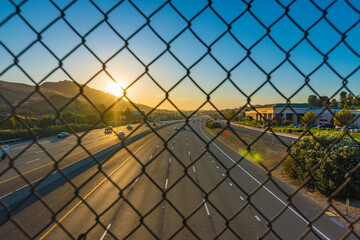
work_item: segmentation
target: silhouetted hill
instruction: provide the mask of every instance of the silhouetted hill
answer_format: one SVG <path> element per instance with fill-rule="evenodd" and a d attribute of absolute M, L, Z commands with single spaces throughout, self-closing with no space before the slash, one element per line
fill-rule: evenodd
<path fill-rule="evenodd" d="M 8 107 L 3 98 L 4 98 L 12 104 L 22 101 L 30 95 L 31 95 L 26 101 L 28 106 L 34 110 L 42 107 L 44 108 L 49 105 L 42 95 L 51 100 L 52 103 L 56 103 L 57 107 L 62 106 L 80 93 L 80 87 L 73 82 L 65 80 L 66 81 L 54 82 L 46 82 L 40 86 L 39 91 L 41 94 L 32 92 L 36 91 L 34 86 L 21 83 L 16 83 L 0 81 L 0 105 L 3 107 Z M 83 95 L 78 96 L 78 104 L 83 105 L 90 105 L 89 100 L 95 105 L 104 104 L 107 108 L 118 99 L 116 96 L 84 85 L 83 90 Z M 122 99 L 118 104 L 119 110 L 124 110 L 129 107 L 132 110 L 137 110 L 132 105 L 132 104 Z M 151 110 L 152 108 L 142 104 L 136 104 L 142 111 L 147 112 Z"/>

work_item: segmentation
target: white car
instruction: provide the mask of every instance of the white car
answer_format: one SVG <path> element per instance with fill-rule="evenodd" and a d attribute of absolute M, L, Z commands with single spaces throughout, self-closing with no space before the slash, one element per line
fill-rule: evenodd
<path fill-rule="evenodd" d="M 67 132 L 62 132 L 58 134 L 57 137 L 58 138 L 64 138 L 69 137 L 70 134 Z"/>
<path fill-rule="evenodd" d="M 7 157 L 6 156 L 10 154 L 9 149 L 10 151 L 9 145 L 1 145 L 0 148 L 0 159 L 3 160 Z"/>

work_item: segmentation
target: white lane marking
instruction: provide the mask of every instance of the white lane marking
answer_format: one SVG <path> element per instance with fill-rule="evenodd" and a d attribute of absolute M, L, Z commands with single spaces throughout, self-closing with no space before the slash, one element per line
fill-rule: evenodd
<path fill-rule="evenodd" d="M 100 239 L 101 240 L 103 240 L 106 235 L 108 231 L 111 226 L 111 222 L 107 227 L 102 236 Z"/>
<path fill-rule="evenodd" d="M 170 148 L 173 149 L 173 146 Z"/>
<path fill-rule="evenodd" d="M 21 146 L 17 147 L 11 149 L 13 150 L 16 149 L 25 148 L 27 146 Z"/>
<path fill-rule="evenodd" d="M 259 222 L 261 222 L 261 219 L 256 215 L 255 214 L 255 219 Z"/>
<path fill-rule="evenodd" d="M 205 203 L 205 199 L 203 199 L 204 205 L 206 211 L 208 216 L 210 216 L 211 215 L 206 202 Z"/>
<path fill-rule="evenodd" d="M 149 159 L 152 159 L 153 155 L 151 155 Z"/>
<path fill-rule="evenodd" d="M 333 218 L 331 217 L 330 219 L 335 223 L 343 228 L 346 226 L 342 225 L 342 223 L 337 221 Z"/>
<path fill-rule="evenodd" d="M 244 200 L 244 199 L 241 195 L 240 198 L 243 202 Z"/>
<path fill-rule="evenodd" d="M 291 207 L 287 206 L 287 204 L 283 201 L 276 195 L 272 192 L 265 186 L 262 185 L 260 181 L 259 181 L 242 167 L 228 155 L 219 147 L 213 142 L 211 143 L 218 149 L 235 164 L 245 173 L 259 185 L 263 188 L 281 203 L 294 213 L 297 216 L 307 224 L 310 223 L 305 219 L 295 210 Z M 330 240 L 330 238 L 328 237 L 317 228 L 316 227 L 312 225 L 311 227 L 316 231 L 323 237 L 328 240 Z M 205 134 L 202 130 L 201 127 L 200 129 L 207 139 L 210 140 Z"/>
<path fill-rule="evenodd" d="M 171 158 L 169 158 L 169 163 L 171 163 Z"/>
<path fill-rule="evenodd" d="M 227 175 L 223 174 L 221 175 L 225 177 Z"/>
<path fill-rule="evenodd" d="M 185 144 L 188 145 L 188 143 Z"/>
<path fill-rule="evenodd" d="M 194 165 L 193 167 L 193 171 L 196 172 Z"/>
<path fill-rule="evenodd" d="M 133 182 L 136 183 L 137 183 L 139 179 L 139 177 Z"/>
<path fill-rule="evenodd" d="M 232 187 L 234 185 L 231 183 L 229 183 L 229 186 Z"/>
<path fill-rule="evenodd" d="M 217 169 L 220 169 L 218 168 L 220 167 L 216 166 Z"/>
<path fill-rule="evenodd" d="M 17 190 L 13 191 L 9 193 L 2 196 L 1 199 L 15 192 Z"/>
<path fill-rule="evenodd" d="M 26 150 L 34 150 L 38 148 L 35 147 L 33 147 L 28 149 Z"/>
<path fill-rule="evenodd" d="M 40 158 L 39 158 L 29 161 L 26 162 L 27 164 L 33 162 L 40 160 Z"/>
<path fill-rule="evenodd" d="M 214 160 L 212 160 L 212 163 L 214 163 Z"/>
<path fill-rule="evenodd" d="M 167 189 L 168 185 L 168 179 L 166 179 L 165 184 L 165 189 Z"/>
<path fill-rule="evenodd" d="M 188 153 L 190 156 L 190 151 Z"/>
<path fill-rule="evenodd" d="M 38 151 L 35 153 L 42 153 L 44 151 L 40 150 L 42 151 Z"/>

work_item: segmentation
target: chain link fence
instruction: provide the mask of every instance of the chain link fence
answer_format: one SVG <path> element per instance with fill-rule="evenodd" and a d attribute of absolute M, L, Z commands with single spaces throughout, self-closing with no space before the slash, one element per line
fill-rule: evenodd
<path fill-rule="evenodd" d="M 146 219 L 165 203 L 170 206 L 182 224 L 166 238 L 181 238 L 181 232 L 186 230 L 192 238 L 202 238 L 189 222 L 206 206 L 206 211 L 213 210 L 222 221 L 222 228 L 214 227 L 216 231 L 212 238 L 247 238 L 240 234 L 242 227 L 233 225 L 234 220 L 250 208 L 257 212 L 264 224 L 264 229 L 256 235 L 260 238 L 285 238 L 274 228 L 290 208 L 307 226 L 298 238 L 331 239 L 314 225 L 330 211 L 336 215 L 343 231 L 339 239 L 360 239 L 358 228 L 360 215 L 349 217 L 334 202 L 341 194 L 340 203 L 348 196 L 358 200 L 360 195 L 359 142 L 350 127 L 358 121 L 360 113 L 344 123 L 343 131 L 337 131 L 337 135 L 316 134 L 310 123 L 321 122 L 321 115 L 328 112 L 336 119 L 336 111 L 331 106 L 331 100 L 344 90 L 354 99 L 358 99 L 356 89 L 349 88 L 350 80 L 359 81 L 356 75 L 360 67 L 359 62 L 355 62 L 355 66 L 346 76 L 330 61 L 332 53 L 339 48 L 349 51 L 359 59 L 358 47 L 349 44 L 347 36 L 359 26 L 359 7 L 356 1 L 328 1 L 326 5 L 317 1 L 305 1 L 321 15 L 305 28 L 291 14 L 292 9 L 297 9 L 299 1 L 272 1 L 280 13 L 270 22 L 264 23 L 264 19 L 253 9 L 257 1 L 238 1 L 242 6 L 231 21 L 218 10 L 215 1 L 202 2 L 201 8 L 191 15 L 179 6 L 178 1 L 161 1 L 152 10 L 142 8 L 142 3 L 138 1 L 112 1 L 105 11 L 101 2 L 92 0 L 86 1 L 101 18 L 97 21 L 89 21 L 91 27 L 86 31 L 67 20 L 68 12 L 77 7 L 78 1 L 49 1 L 56 15 L 39 30 L 22 11 L 34 1 L 16 1 L 10 0 L 5 2 L 13 9 L 1 16 L 0 29 L 6 30 L 11 27 L 15 18 L 23 23 L 23 28 L 17 30 L 20 38 L 23 31 L 29 31 L 37 37 L 18 51 L 13 51 L 12 43 L 5 42 L 5 35 L 0 36 L 1 52 L 8 57 L 1 61 L 0 78 L 7 81 L 7 75 L 15 67 L 35 87 L 32 92 L 15 103 L 1 92 L 0 99 L 5 109 L 10 109 L 9 114 L 1 118 L 0 126 L 11 120 L 17 122 L 28 135 L 29 142 L 17 155 L 6 153 L 5 145 L 1 145 L 3 155 L 8 159 L 2 161 L 0 176 L 4 185 L 9 183 L 7 176 L 11 171 L 22 183 L 29 194 L 17 201 L 14 205 L 6 199 L 17 191 L 4 195 L 0 201 L 2 208 L 1 230 L 5 233 L 10 225 L 12 231 L 21 232 L 24 239 L 36 239 L 48 236 L 44 233 L 60 227 L 68 239 L 92 239 L 87 235 L 98 226 L 108 235 L 100 237 L 123 238 L 143 238 L 136 233 L 146 230 L 152 238 L 165 238 L 154 231 Z M 277 132 L 278 116 L 289 114 L 299 115 L 293 100 L 298 93 L 307 87 L 318 99 L 323 96 L 312 84 L 317 81 L 312 77 L 325 68 L 329 69 L 339 80 L 337 89 L 333 89 L 332 95 L 325 100 L 321 109 L 292 142 L 285 139 L 287 135 Z M 84 91 L 88 85 L 102 73 L 116 83 L 116 77 L 107 67 L 109 62 L 124 51 L 145 69 L 122 89 L 123 94 L 104 108 L 100 108 Z M 63 126 L 62 131 L 66 130 L 75 136 L 76 142 L 64 155 L 55 157 L 40 141 L 41 133 L 31 126 L 24 111 L 26 103 L 36 95 L 50 106 L 52 115 Z M 105 115 L 125 100 L 139 113 L 141 121 L 128 136 L 119 139 L 104 156 L 88 149 L 83 140 L 97 128 L 112 125 Z M 327 200 L 320 213 L 310 217 L 294 204 L 294 199 L 305 189 L 323 189 L 321 177 L 331 180 L 331 175 L 344 176 L 328 184 L 333 184 L 331 190 L 323 190 Z M 140 165 L 141 172 L 124 185 L 120 186 L 104 167 L 121 149 Z M 57 71 L 61 71 L 73 83 L 77 93 L 59 108 L 40 87 Z M 186 177 L 200 192 L 204 200 L 187 215 L 178 208 L 167 195 Z M 124 236 L 119 237 L 102 218 L 112 207 L 123 203 L 138 214 L 139 220 Z M 83 190 L 100 176 L 110 182 L 118 197 L 101 211 L 93 208 L 87 201 L 88 195 L 81 194 Z M 126 94 L 136 85 L 142 85 L 142 76 L 147 76 L 161 91 L 165 97 L 149 111 L 145 111 Z M 82 82 L 72 75 L 64 65 L 65 61 L 78 52 L 84 47 L 101 66 L 91 77 Z M 142 177 L 148 179 L 160 192 L 161 199 L 144 214 L 139 211 L 129 196 L 134 186 Z M 149 172 L 149 166 L 166 153 L 170 153 L 171 157 L 183 171 L 170 187 L 162 187 Z M 23 67 L 21 58 L 36 45 L 40 45 L 58 65 L 39 78 Z M 151 73 L 151 69 L 165 54 L 169 54 L 185 72 L 168 90 Z M 103 24 L 109 27 L 123 45 L 105 58 L 94 50 L 87 38 Z M 225 177 L 210 188 L 206 188 L 190 173 L 193 167 L 204 158 L 213 159 L 224 172 Z M 60 54 L 43 40 L 43 36 L 60 22 L 80 41 L 75 47 Z M 84 129 L 69 123 L 62 113 L 72 105 L 77 104 L 78 98 L 84 99 L 100 117 Z M 226 74 L 225 79 L 217 79 L 216 86 L 207 91 L 190 73 L 206 59 L 212 59 Z M 184 111 L 172 98 L 172 94 L 183 81 L 190 81 L 205 99 L 194 111 Z M 211 196 L 228 181 L 234 189 L 242 192 L 243 205 L 229 215 L 222 212 L 222 207 L 212 201 Z M 28 150 L 35 147 L 42 151 L 51 162 L 45 164 L 53 170 L 44 173 L 35 181 L 28 176 L 41 167 L 26 172 L 16 165 L 24 157 Z M 63 225 L 63 211 L 73 207 L 76 200 L 89 212 L 96 223 L 88 229 L 72 230 Z M 166 101 L 184 121 L 177 130 L 165 136 L 161 130 L 149 122 Z M 171 144 L 175 137 L 186 133 L 198 139 L 204 151 L 187 163 L 176 155 Z M 119 32 L 117 27 L 109 19 L 109 15 L 127 3 L 142 21 L 135 30 L 125 36 Z M 154 153 L 146 163 L 129 144 L 147 135 L 139 130 L 146 125 L 164 144 L 162 149 Z M 267 78 L 257 86 L 254 91 L 246 91 L 236 83 L 232 73 L 248 61 Z M 197 39 L 200 47 L 206 49 L 192 64 L 185 63 L 173 49 L 173 44 L 186 33 Z M 266 86 L 270 86 L 284 101 L 276 116 L 267 117 L 252 99 Z M 141 56 L 131 46 L 133 40 L 147 28 L 165 47 L 150 58 Z M 302 77 L 302 83 L 296 91 L 288 97 L 277 87 L 275 74 L 286 64 Z M 227 84 L 245 101 L 230 116 L 216 105 L 216 91 Z M 74 177 L 62 163 L 68 158 L 75 149 L 81 149 L 86 153 L 88 165 L 77 176 L 88 170 L 93 169 L 80 183 L 74 183 Z M 163 36 L 152 22 L 166 8 L 184 22 L 183 27 L 170 38 Z M 265 190 L 272 194 L 269 183 L 283 196 L 281 209 L 269 218 L 257 204 L 256 197 L 259 192 Z M 230 37 L 245 54 L 230 67 L 223 59 L 218 59 L 213 49 L 224 37 Z M 252 159 L 260 171 L 265 171 L 264 177 L 249 192 L 231 172 L 239 168 L 252 179 L 251 174 L 243 169 L 246 159 Z M 209 12 L 225 27 L 212 41 L 205 40 L 193 26 L 196 21 Z M 55 208 L 44 199 L 50 192 L 41 188 L 51 180 L 51 185 L 67 183 L 74 194 L 71 199 L 65 201 L 61 207 Z M 39 203 L 49 213 L 44 225 L 35 232 L 17 218 L 35 203 Z M 291 57 L 304 41 L 323 60 L 318 64 L 314 64 L 310 73 L 305 73 Z M 254 56 L 254 52 L 264 41 L 268 41 L 284 55 L 283 59 L 269 70 L 263 61 L 258 61 Z M 238 36 L 232 28 L 247 14 L 262 29 L 259 37 L 248 45 L 249 40 Z M 285 19 L 303 36 L 290 46 L 285 49 L 274 35 L 277 25 Z M 257 134 L 250 136 L 232 124 L 245 111 L 253 112 L 263 126 Z M 311 40 L 311 34 L 316 35 L 321 23 L 331 28 L 340 39 L 325 52 Z M 338 2 L 345 5 L 358 19 L 345 28 L 341 28 L 327 16 L 329 11 L 336 11 Z M 243 146 L 244 151 L 235 159 L 225 154 L 221 158 L 217 152 L 221 142 L 227 143 L 227 135 L 233 136 L 231 142 Z M 206 134 L 199 131 L 196 124 L 205 125 L 204 119 L 210 116 L 203 111 L 205 106 L 211 107 L 222 126 L 216 130 L 204 127 Z M 282 183 L 274 176 L 282 166 L 298 183 L 293 191 L 284 190 Z M 278 146 L 282 149 L 275 164 L 269 165 L 258 159 L 255 153 L 267 148 L 274 152 Z M 231 164 L 226 164 L 224 158 L 232 159 Z M 348 160 L 344 154 L 348 154 L 355 159 Z M 306 153 L 313 148 L 319 153 Z M 325 172 L 336 167 L 336 172 Z M 55 173 L 61 177 L 52 180 Z M 198 1 L 186 3 L 197 5 Z M 272 145 L 267 142 L 270 135 Z M 275 156 L 264 154 L 264 158 Z M 131 23 L 134 19 L 126 19 Z M 114 215 L 122 215 L 121 211 Z M 42 67 L 32 66 L 37 69 Z"/>

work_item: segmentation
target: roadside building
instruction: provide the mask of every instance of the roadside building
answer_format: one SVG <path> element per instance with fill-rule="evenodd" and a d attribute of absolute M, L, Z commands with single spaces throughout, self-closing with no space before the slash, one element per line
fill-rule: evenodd
<path fill-rule="evenodd" d="M 341 110 L 341 108 L 330 108 L 330 111 L 324 108 L 316 107 L 306 103 L 292 103 L 287 106 L 287 104 L 270 104 L 264 105 L 260 107 L 255 108 L 256 110 L 245 111 L 245 116 L 250 116 L 254 119 L 259 121 L 276 119 L 281 117 L 283 121 L 284 120 L 290 121 L 291 123 L 296 124 L 301 123 L 301 119 L 307 111 L 311 111 L 315 113 L 315 114 L 320 116 L 316 120 L 316 124 L 323 124 L 330 123 L 333 118 L 335 114 Z M 352 125 L 360 127 L 360 117 Z M 353 112 L 356 116 L 360 115 L 360 110 L 353 110 Z"/>

